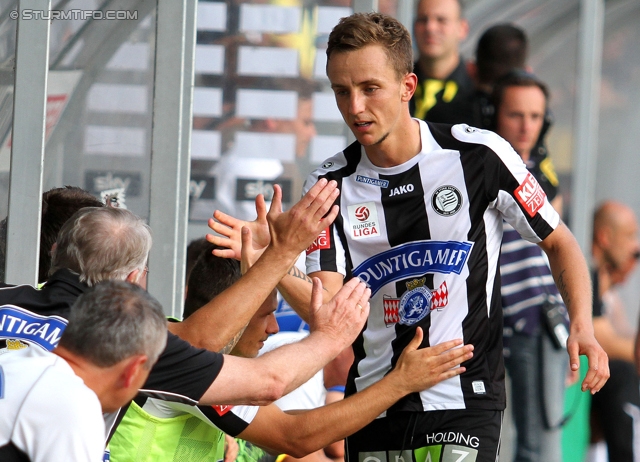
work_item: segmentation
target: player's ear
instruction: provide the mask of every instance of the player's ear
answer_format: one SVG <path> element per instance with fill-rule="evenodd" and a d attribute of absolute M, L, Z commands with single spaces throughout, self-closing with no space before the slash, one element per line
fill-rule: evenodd
<path fill-rule="evenodd" d="M 417 87 L 418 81 L 416 74 L 412 73 L 408 73 L 403 77 L 402 84 L 402 101 L 407 102 L 411 99 Z"/>
<path fill-rule="evenodd" d="M 466 39 L 468 35 L 469 31 L 469 24 L 467 20 L 463 18 L 463 19 L 460 20 L 459 31 L 459 40 L 462 41 Z"/>

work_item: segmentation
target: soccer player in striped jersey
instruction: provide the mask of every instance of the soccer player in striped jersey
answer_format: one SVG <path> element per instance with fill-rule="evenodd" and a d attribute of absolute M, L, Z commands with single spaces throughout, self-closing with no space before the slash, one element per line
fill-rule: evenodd
<path fill-rule="evenodd" d="M 589 273 L 578 244 L 549 203 L 543 190 L 510 145 L 496 134 L 468 126 L 431 124 L 410 118 L 408 105 L 418 82 L 413 70 L 410 34 L 397 20 L 379 13 L 355 14 L 342 19 L 330 34 L 327 51 L 327 72 L 339 110 L 357 140 L 342 152 L 326 160 L 307 180 L 306 189 L 322 178 L 338 181 L 340 214 L 307 250 L 307 273 L 321 279 L 329 297 L 351 277 L 359 277 L 372 288 L 371 309 L 366 326 L 353 346 L 355 357 L 346 391 L 347 396 L 368 387 L 393 369 L 403 348 L 409 343 L 418 326 L 425 332 L 423 347 L 460 337 L 474 346 L 474 358 L 464 363 L 466 371 L 425 391 L 408 395 L 363 429 L 346 439 L 348 461 L 487 461 L 497 461 L 505 398 L 499 266 L 498 262 L 503 218 L 525 238 L 540 245 L 549 258 L 554 278 L 565 301 L 572 321 L 567 344 L 571 367 L 577 371 L 580 354 L 587 355 L 590 367 L 581 388 L 596 393 L 609 376 L 607 357 L 593 335 Z M 308 277 L 290 271 L 278 288 L 304 319 L 311 285 L 300 283 Z M 237 242 L 242 222 L 216 212 L 212 228 Z M 249 225 L 256 236 L 255 247 L 267 245 L 266 220 L 260 217 Z M 210 238 L 212 242 L 231 247 L 226 255 L 237 255 L 238 245 L 225 238 Z"/>

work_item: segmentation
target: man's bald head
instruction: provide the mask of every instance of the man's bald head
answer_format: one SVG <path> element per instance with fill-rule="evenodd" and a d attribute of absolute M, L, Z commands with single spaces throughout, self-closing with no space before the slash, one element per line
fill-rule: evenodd
<path fill-rule="evenodd" d="M 640 255 L 640 243 L 638 239 L 638 224 L 634 211 L 628 206 L 622 203 L 614 201 L 604 201 L 595 211 L 593 225 L 593 254 L 595 262 L 598 267 L 607 271 L 611 277 L 612 283 L 620 283 L 625 281 L 634 268 Z"/>

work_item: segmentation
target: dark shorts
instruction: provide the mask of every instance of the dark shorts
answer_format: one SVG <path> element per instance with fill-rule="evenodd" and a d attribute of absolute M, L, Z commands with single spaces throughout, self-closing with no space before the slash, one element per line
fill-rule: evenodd
<path fill-rule="evenodd" d="M 412 412 L 398 412 L 389 417 L 377 419 L 367 426 L 346 439 L 346 462 L 496 462 L 498 459 L 503 412 L 482 410 L 448 410 L 446 411 Z"/>

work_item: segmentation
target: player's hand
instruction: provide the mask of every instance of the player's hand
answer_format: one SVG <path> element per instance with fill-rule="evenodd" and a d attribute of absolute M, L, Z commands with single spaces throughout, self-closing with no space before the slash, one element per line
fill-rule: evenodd
<path fill-rule="evenodd" d="M 418 349 L 423 339 L 423 328 L 417 327 L 415 336 L 403 351 L 393 372 L 402 378 L 402 385 L 405 393 L 418 392 L 429 388 L 445 380 L 463 373 L 466 369 L 459 364 L 470 359 L 473 355 L 473 345 L 463 345 L 462 339 L 456 339 L 441 343 L 436 346 Z"/>
<path fill-rule="evenodd" d="M 235 439 L 235 438 L 225 434 L 224 458 L 224 462 L 234 462 L 238 456 L 239 450 L 239 446 Z"/>
<path fill-rule="evenodd" d="M 333 205 L 339 194 L 336 182 L 320 179 L 291 209 L 285 212 L 282 211 L 282 190 L 278 185 L 274 185 L 274 194 L 267 217 L 271 239 L 269 246 L 281 252 L 291 252 L 297 256 L 311 245 L 321 231 L 330 226 L 338 215 L 339 206 Z"/>
<path fill-rule="evenodd" d="M 353 278 L 343 286 L 329 302 L 323 304 L 322 283 L 319 278 L 313 278 L 313 284 L 309 314 L 309 325 L 311 332 L 320 332 L 333 338 L 334 343 L 341 345 L 343 349 L 352 344 L 364 325 L 370 310 L 369 299 L 372 291 L 358 278 Z"/>
<path fill-rule="evenodd" d="M 252 233 L 249 227 L 245 227 L 243 226 L 241 230 L 241 237 L 242 241 L 241 252 L 241 273 L 245 274 L 249 269 L 259 258 L 262 255 L 263 251 L 257 250 L 253 247 L 252 242 Z"/>
<path fill-rule="evenodd" d="M 584 392 L 589 390 L 593 395 L 602 388 L 610 376 L 608 357 L 606 353 L 596 340 L 592 329 L 582 330 L 572 325 L 570 334 L 567 343 L 567 349 L 569 354 L 570 366 L 573 371 L 577 371 L 580 366 L 579 355 L 587 355 L 589 368 L 580 388 Z"/>
<path fill-rule="evenodd" d="M 580 371 L 578 370 L 572 370 L 570 366 L 567 370 L 565 380 L 565 387 L 569 387 L 577 383 L 580 377 Z"/>
<path fill-rule="evenodd" d="M 241 261 L 241 248 L 242 244 L 241 231 L 243 227 L 248 228 L 252 235 L 252 243 L 255 250 L 261 254 L 270 242 L 269 226 L 267 220 L 267 210 L 264 195 L 260 194 L 255 199 L 257 216 L 256 220 L 250 222 L 237 219 L 218 210 L 214 212 L 213 218 L 209 219 L 208 226 L 219 235 L 207 234 L 206 238 L 208 241 L 226 249 L 217 249 L 213 251 L 214 255 L 225 258 L 234 258 Z"/>

